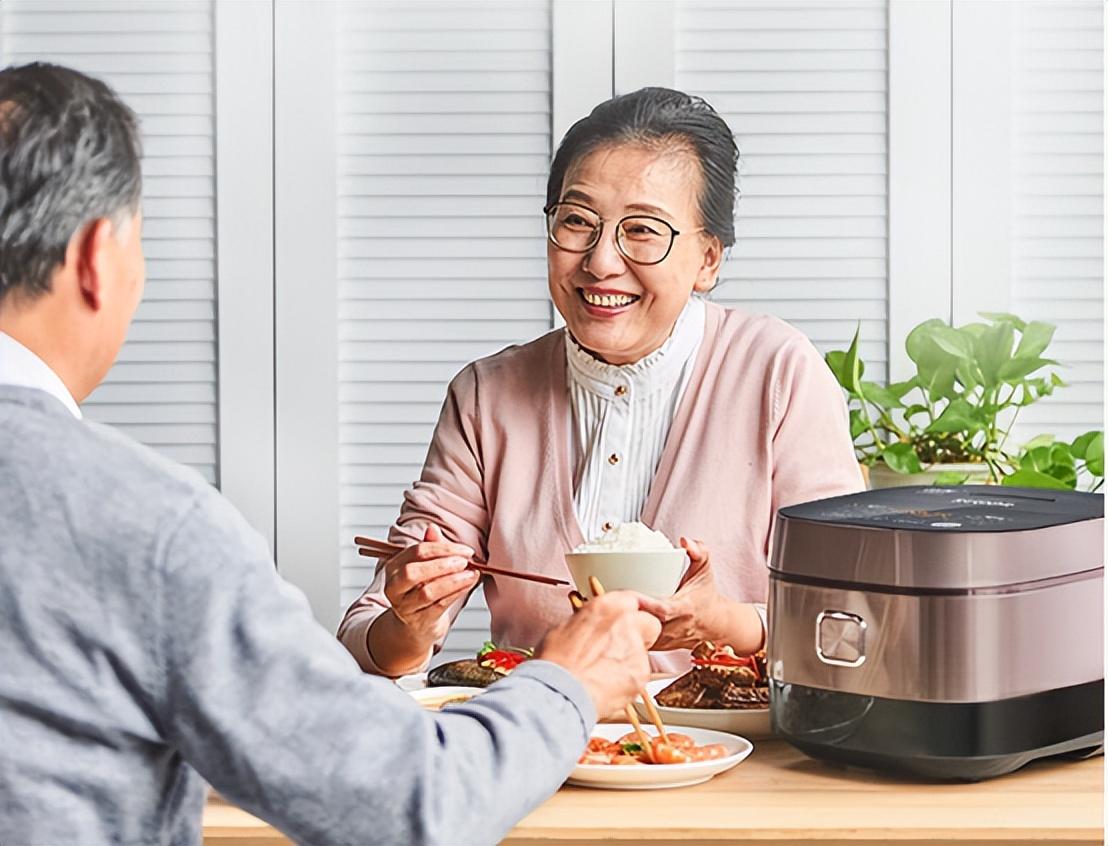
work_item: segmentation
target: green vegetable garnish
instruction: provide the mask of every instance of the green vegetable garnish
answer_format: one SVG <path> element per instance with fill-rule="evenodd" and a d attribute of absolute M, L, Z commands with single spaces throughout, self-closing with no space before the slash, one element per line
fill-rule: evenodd
<path fill-rule="evenodd" d="M 621 748 L 624 754 L 633 755 L 642 752 L 644 748 L 638 743 L 630 742 L 621 744 Z"/>

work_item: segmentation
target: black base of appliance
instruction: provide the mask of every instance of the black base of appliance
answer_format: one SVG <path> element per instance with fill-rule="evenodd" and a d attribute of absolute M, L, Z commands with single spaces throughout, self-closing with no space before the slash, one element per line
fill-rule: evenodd
<path fill-rule="evenodd" d="M 771 681 L 771 716 L 775 733 L 814 758 L 842 764 L 879 769 L 932 779 L 976 781 L 1009 773 L 1036 759 L 1062 755 L 1085 757 L 1102 750 L 1104 733 L 1104 680 L 999 701 L 976 703 L 939 703 L 893 700 Z"/>

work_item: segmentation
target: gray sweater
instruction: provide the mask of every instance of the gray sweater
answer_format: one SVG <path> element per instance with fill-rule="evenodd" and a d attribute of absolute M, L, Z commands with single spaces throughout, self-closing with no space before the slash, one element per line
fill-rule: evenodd
<path fill-rule="evenodd" d="M 571 770 L 596 716 L 582 685 L 560 667 L 540 660 L 521 668 L 480 697 L 440 715 L 424 712 L 390 682 L 362 674 L 347 651 L 313 619 L 303 594 L 278 578 L 264 541 L 221 496 L 197 476 L 104 426 L 74 418 L 54 397 L 34 389 L 0 386 L 0 844 L 198 844 L 206 780 L 230 800 L 280 828 L 298 842 L 314 844 L 493 843 L 556 789 Z"/>

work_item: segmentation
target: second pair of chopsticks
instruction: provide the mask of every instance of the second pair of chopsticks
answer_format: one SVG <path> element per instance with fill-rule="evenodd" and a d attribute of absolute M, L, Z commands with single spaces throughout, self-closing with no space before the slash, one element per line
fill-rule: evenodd
<path fill-rule="evenodd" d="M 645 689 L 640 687 L 639 694 L 654 726 L 658 730 L 659 739 L 664 743 L 669 744 L 669 738 L 652 698 Z M 644 731 L 633 706 L 629 702 L 625 707 L 625 713 L 639 738 L 640 742 L 649 758 L 653 761 L 653 748 L 649 738 Z M 602 596 L 605 591 L 598 578 L 594 576 L 589 576 L 589 585 L 594 597 Z M 569 597 L 574 610 L 580 610 L 586 602 L 585 598 L 577 591 L 571 591 Z"/>
<path fill-rule="evenodd" d="M 482 565 L 470 562 L 467 567 L 483 574 L 515 578 L 554 586 L 561 585 L 569 586 L 570 582 L 545 575 L 504 569 Z M 376 558 L 387 558 L 400 552 L 407 547 L 385 541 L 359 536 L 355 536 L 354 542 L 359 548 L 359 555 Z"/>

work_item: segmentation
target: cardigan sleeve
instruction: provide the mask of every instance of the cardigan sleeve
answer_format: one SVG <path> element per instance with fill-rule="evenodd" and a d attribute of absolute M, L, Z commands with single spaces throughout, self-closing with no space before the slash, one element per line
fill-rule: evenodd
<path fill-rule="evenodd" d="M 419 480 L 405 494 L 399 518 L 390 531 L 388 540 L 405 546 L 420 542 L 427 527 L 434 523 L 447 540 L 466 545 L 475 550 L 475 561 L 486 562 L 489 518 L 484 487 L 484 475 L 478 419 L 478 384 L 475 366 L 471 364 L 461 371 L 450 384 Z M 390 606 L 384 591 L 385 573 L 380 561 L 370 585 L 347 610 L 338 630 L 338 637 L 366 672 L 380 673 L 380 669 L 369 653 L 367 642 L 368 631 L 372 622 Z M 468 600 L 468 596 L 451 605 L 449 613 L 453 622 Z M 426 662 L 442 647 L 442 641 L 436 643 Z"/>
<path fill-rule="evenodd" d="M 818 352 L 805 337 L 797 337 L 783 347 L 778 378 L 774 387 L 772 439 L 773 468 L 772 489 L 773 515 L 780 508 L 804 502 L 857 492 L 865 487 L 850 435 L 848 410 L 841 389 Z"/>

